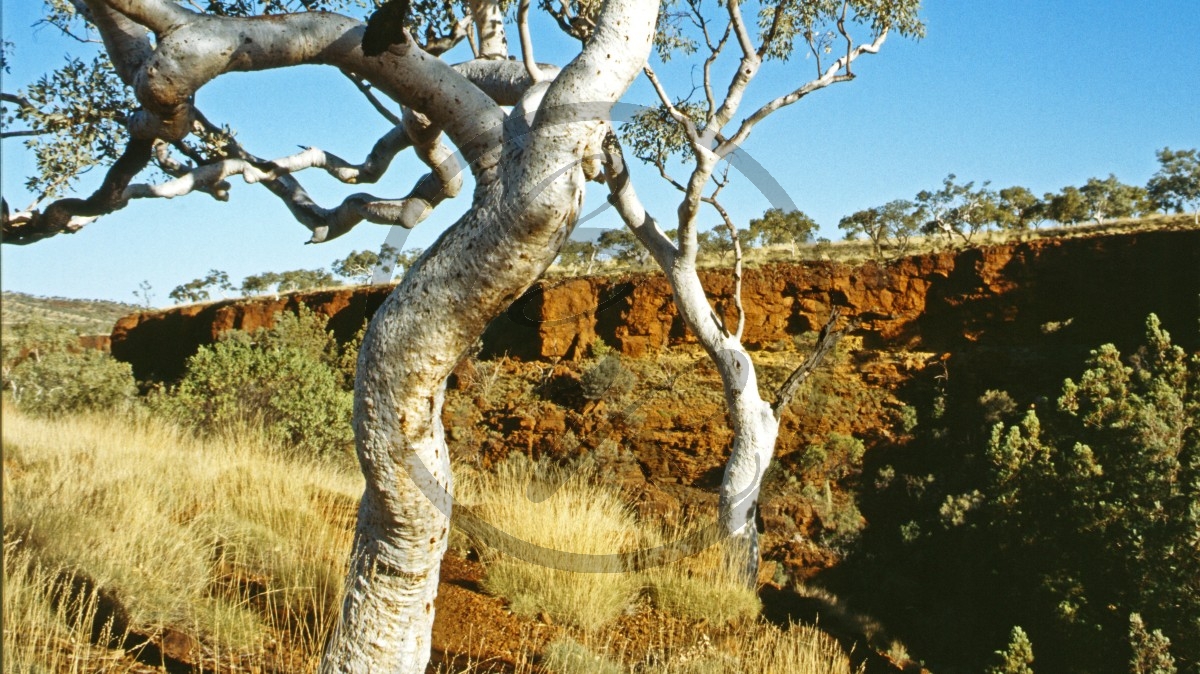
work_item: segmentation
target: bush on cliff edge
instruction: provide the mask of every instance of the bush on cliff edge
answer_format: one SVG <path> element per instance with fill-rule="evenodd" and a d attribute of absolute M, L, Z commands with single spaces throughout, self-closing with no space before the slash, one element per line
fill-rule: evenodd
<path fill-rule="evenodd" d="M 171 419 L 206 432 L 258 425 L 273 439 L 299 451 L 326 456 L 349 455 L 354 438 L 351 427 L 352 395 L 349 391 L 350 380 L 342 367 L 356 346 L 352 344 L 340 348 L 325 328 L 325 319 L 304 307 L 298 313 L 279 316 L 275 326 L 250 333 L 234 330 L 224 333 L 216 344 L 203 347 L 188 360 L 186 373 L 178 384 L 151 400 L 151 407 Z"/>

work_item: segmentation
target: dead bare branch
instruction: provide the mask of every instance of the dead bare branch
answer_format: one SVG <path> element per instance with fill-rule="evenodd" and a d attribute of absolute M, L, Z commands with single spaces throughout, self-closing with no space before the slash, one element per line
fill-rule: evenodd
<path fill-rule="evenodd" d="M 842 336 L 842 331 L 836 328 L 837 321 L 840 316 L 840 311 L 838 307 L 832 307 L 829 319 L 821 329 L 818 335 L 816 346 L 803 363 L 792 372 L 781 387 L 772 406 L 772 410 L 776 419 L 780 419 L 784 410 L 792 401 L 800 387 L 832 351 Z"/>

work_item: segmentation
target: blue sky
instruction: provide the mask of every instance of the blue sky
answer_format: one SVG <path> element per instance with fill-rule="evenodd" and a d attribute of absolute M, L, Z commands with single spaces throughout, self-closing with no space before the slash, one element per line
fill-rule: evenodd
<path fill-rule="evenodd" d="M 822 236 L 838 238 L 837 221 L 851 212 L 938 186 L 947 173 L 999 187 L 1021 184 L 1039 194 L 1113 173 L 1126 182 L 1143 185 L 1156 170 L 1156 149 L 1200 147 L 1200 5 L 1193 0 L 1086 0 L 980 2 L 928 0 L 924 12 L 929 34 L 919 43 L 892 36 L 879 55 L 860 60 L 857 80 L 816 93 L 762 123 L 744 150 L 773 175 L 795 203 L 822 224 Z M 236 281 L 261 271 L 324 267 L 353 250 L 379 247 L 387 232 L 369 223 L 331 244 L 303 245 L 309 235 L 263 187 L 235 183 L 231 201 L 222 205 L 203 195 L 138 202 L 73 234 L 22 247 L 5 246 L 0 251 L 3 289 L 43 295 L 135 301 L 132 293 L 144 279 L 151 283 L 156 304 L 165 305 L 171 288 L 218 268 Z M 327 68 L 307 67 L 283 72 L 226 76 L 199 91 L 198 103 L 210 118 L 232 125 L 250 150 L 265 157 L 289 154 L 299 145 L 314 145 L 358 162 L 388 126 L 339 74 Z M 60 39 L 51 28 L 31 28 L 41 4 L 32 0 L 3 0 L 3 35 L 16 45 L 11 74 L 4 76 L 3 90 L 10 93 L 57 63 L 63 54 L 86 55 L 87 47 Z M 20 209 L 31 200 L 22 185 L 33 164 L 18 138 L 3 141 L 0 185 L 10 204 Z M 773 63 L 753 85 L 748 105 L 779 94 L 811 74 L 812 62 L 796 59 L 786 64 Z M 741 224 L 772 204 L 743 177 L 726 192 L 728 209 Z M 426 246 L 469 205 L 462 197 L 444 204 L 409 237 L 409 246 Z M 651 171 L 636 175 L 643 200 L 663 220 L 674 212 L 676 200 Z M 402 196 L 422 170 L 415 162 L 404 159 L 371 192 L 384 196 Z M 355 190 L 309 172 L 298 177 L 321 203 L 331 205 Z M 673 92 L 683 95 L 691 88 L 688 66 L 665 68 Z M 563 63 L 568 57 L 561 39 L 539 46 L 538 58 Z M 654 103 L 643 81 L 624 99 L 633 103 Z M 609 211 L 587 224 L 615 228 L 617 218 Z M 589 205 L 603 204 L 602 187 L 590 189 Z M 80 188 L 89 191 L 99 177 L 86 176 Z"/>

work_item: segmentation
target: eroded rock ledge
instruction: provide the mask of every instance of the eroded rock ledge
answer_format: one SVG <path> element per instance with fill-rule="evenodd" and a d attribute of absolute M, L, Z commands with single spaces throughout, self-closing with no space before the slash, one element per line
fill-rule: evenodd
<path fill-rule="evenodd" d="M 1200 229 L 1153 231 L 1068 239 L 1047 239 L 914 256 L 883 264 L 852 265 L 820 261 L 768 265 L 746 270 L 742 291 L 747 314 L 745 341 L 752 348 L 766 348 L 821 325 L 835 304 L 856 320 L 865 347 L 947 351 L 967 343 L 1011 346 L 1041 340 L 1058 325 L 1092 346 L 1105 341 L 1129 344 L 1140 336 L 1146 314 L 1156 312 L 1168 327 L 1175 326 L 1179 343 L 1194 346 L 1200 301 Z M 641 273 L 542 281 L 493 323 L 483 338 L 482 357 L 504 354 L 523 360 L 574 359 L 586 355 L 588 345 L 600 337 L 624 354 L 637 357 L 692 340 L 675 311 L 665 278 L 661 274 Z M 303 304 L 330 318 L 330 328 L 339 339 L 349 339 L 382 302 L 391 287 L 354 287 L 225 301 L 131 314 L 119 320 L 112 334 L 112 354 L 132 364 L 137 379 L 169 381 L 181 375 L 186 358 L 225 330 L 271 326 L 277 313 Z M 732 316 L 730 272 L 714 269 L 702 275 L 718 310 Z"/>

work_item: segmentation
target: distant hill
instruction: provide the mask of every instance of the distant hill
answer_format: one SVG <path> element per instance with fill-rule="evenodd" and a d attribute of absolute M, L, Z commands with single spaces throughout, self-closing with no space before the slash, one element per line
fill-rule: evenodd
<path fill-rule="evenodd" d="M 0 322 L 5 328 L 40 318 L 51 323 L 66 326 L 83 335 L 110 333 L 118 318 L 143 309 L 136 305 L 112 301 L 41 297 L 18 292 L 4 291 L 0 300 Z"/>

